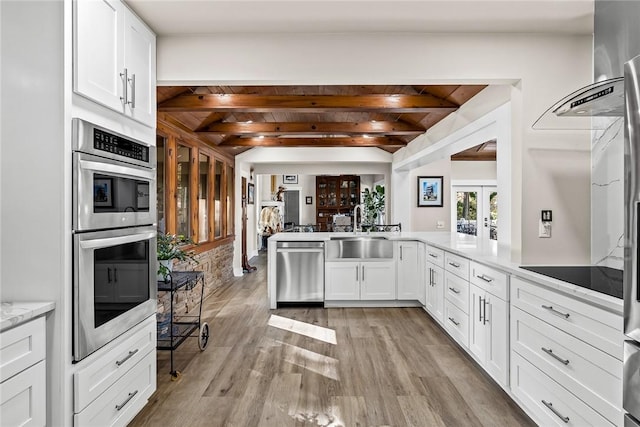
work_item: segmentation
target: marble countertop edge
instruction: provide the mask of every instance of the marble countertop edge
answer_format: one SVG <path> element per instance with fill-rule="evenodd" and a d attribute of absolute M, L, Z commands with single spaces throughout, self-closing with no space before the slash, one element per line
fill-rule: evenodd
<path fill-rule="evenodd" d="M 55 303 L 50 301 L 37 302 L 17 301 L 10 302 L 8 301 L 2 301 L 0 304 L 0 332 L 19 325 L 29 320 L 37 317 L 55 309 Z"/>

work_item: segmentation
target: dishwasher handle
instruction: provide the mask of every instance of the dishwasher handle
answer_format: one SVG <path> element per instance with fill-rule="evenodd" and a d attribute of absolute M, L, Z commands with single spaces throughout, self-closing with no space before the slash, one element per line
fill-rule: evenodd
<path fill-rule="evenodd" d="M 294 248 L 299 249 L 311 249 L 309 248 L 318 249 L 324 249 L 324 242 L 320 241 L 321 242 L 315 241 L 279 241 L 276 245 L 277 249 L 289 248 L 290 249 Z"/>
<path fill-rule="evenodd" d="M 296 248 L 277 248 L 276 251 L 278 253 L 324 253 L 324 249 L 322 248 L 303 248 L 300 247 Z"/>

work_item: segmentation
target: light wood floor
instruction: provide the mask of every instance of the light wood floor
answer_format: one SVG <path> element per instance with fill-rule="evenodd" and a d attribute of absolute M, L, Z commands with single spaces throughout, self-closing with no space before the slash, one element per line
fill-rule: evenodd
<path fill-rule="evenodd" d="M 171 381 L 169 373 L 169 351 L 158 351 L 158 389 L 140 414 L 132 421 L 131 426 L 388 426 L 526 426 L 534 424 L 444 333 L 423 310 L 418 308 L 340 309 L 305 308 L 269 310 L 267 304 L 265 254 L 251 261 L 259 271 L 229 281 L 204 302 L 203 319 L 209 323 L 212 335 L 208 347 L 200 353 L 195 338 L 190 338 L 174 352 L 175 367 L 182 373 L 178 381 Z M 337 344 L 331 342 L 333 330 Z"/>

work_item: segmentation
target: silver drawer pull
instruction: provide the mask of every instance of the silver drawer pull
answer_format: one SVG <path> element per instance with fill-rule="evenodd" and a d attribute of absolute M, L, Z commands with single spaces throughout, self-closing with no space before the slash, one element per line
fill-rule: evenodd
<path fill-rule="evenodd" d="M 449 291 L 450 290 L 455 293 L 458 294 L 460 293 L 460 291 L 452 287 L 449 287 Z"/>
<path fill-rule="evenodd" d="M 448 264 L 456 268 L 459 268 L 460 266 L 460 264 L 453 262 L 449 262 Z"/>
<path fill-rule="evenodd" d="M 439 257 L 435 254 L 431 253 L 429 253 L 429 257 L 430 256 L 433 258 L 437 258 Z"/>
<path fill-rule="evenodd" d="M 563 422 L 568 423 L 570 419 L 569 417 L 565 417 L 556 410 L 553 406 L 551 402 L 546 402 L 545 400 L 541 400 L 542 403 L 549 409 L 559 418 L 563 421 Z"/>
<path fill-rule="evenodd" d="M 115 407 L 117 411 L 119 411 L 138 393 L 138 389 L 133 392 L 128 394 L 128 396 L 125 400 L 125 401 Z"/>
<path fill-rule="evenodd" d="M 483 275 L 476 275 L 476 277 L 484 281 L 489 283 L 493 281 L 494 279 L 490 277 L 485 275 L 486 274 L 481 274 Z"/>
<path fill-rule="evenodd" d="M 115 362 L 117 366 L 121 366 L 123 364 L 134 355 L 138 352 L 138 349 L 136 349 L 132 351 L 129 351 L 128 355 L 124 357 L 124 358 L 120 360 Z"/>
<path fill-rule="evenodd" d="M 553 352 L 551 349 L 547 349 L 543 347 L 540 348 L 545 352 L 557 360 L 565 365 L 567 365 L 571 362 L 569 360 L 565 359 L 563 359 L 554 353 Z"/>
<path fill-rule="evenodd" d="M 565 319 L 568 319 L 570 316 L 570 314 L 561 312 L 555 309 L 551 306 L 542 305 L 541 307 L 554 313 L 555 314 L 565 317 Z"/>
<path fill-rule="evenodd" d="M 455 318 L 450 317 L 447 318 L 455 325 L 458 326 L 461 324 L 454 319 Z"/>

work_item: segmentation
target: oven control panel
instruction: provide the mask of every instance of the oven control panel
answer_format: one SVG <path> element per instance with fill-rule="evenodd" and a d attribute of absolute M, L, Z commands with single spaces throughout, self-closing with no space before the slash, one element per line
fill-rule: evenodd
<path fill-rule="evenodd" d="M 109 133 L 100 129 L 94 128 L 93 143 L 94 149 L 145 162 L 149 162 L 149 147 L 127 139 L 120 136 Z"/>

